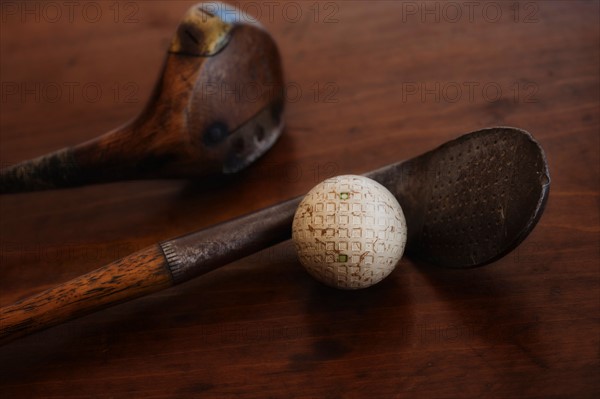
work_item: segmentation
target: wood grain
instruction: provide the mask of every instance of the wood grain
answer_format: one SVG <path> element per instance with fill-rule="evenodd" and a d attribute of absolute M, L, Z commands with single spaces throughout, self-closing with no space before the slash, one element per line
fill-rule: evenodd
<path fill-rule="evenodd" d="M 164 289 L 172 285 L 172 278 L 162 251 L 158 245 L 154 245 L 79 277 L 10 305 L 0 308 L 0 345 L 9 342 L 21 336 L 26 335 L 115 304 Z"/>
<path fill-rule="evenodd" d="M 407 15 L 406 3 L 424 9 L 421 2 L 340 2 L 330 24 L 323 19 L 333 11 L 322 7 L 315 23 L 313 2 L 298 2 L 304 14 L 297 23 L 283 16 L 281 2 L 270 19 L 263 2 L 261 20 L 279 44 L 287 83 L 301 89 L 301 96 L 288 89 L 285 134 L 264 159 L 233 180 L 201 185 L 190 182 L 136 182 L 0 198 L 0 305 L 5 305 L 82 274 L 156 242 L 220 222 L 302 194 L 325 177 L 342 173 L 360 173 L 419 154 L 465 132 L 495 125 L 517 126 L 531 132 L 547 152 L 553 186 L 545 213 L 533 233 L 512 254 L 481 270 L 447 271 L 403 260 L 390 277 L 371 289 L 349 294 L 321 286 L 303 271 L 289 242 L 232 264 L 189 283 L 48 330 L 0 348 L 0 393 L 3 397 L 106 398 L 154 397 L 323 398 L 403 397 L 595 397 L 600 392 L 599 373 L 600 228 L 599 5 L 586 1 L 499 2 L 503 15 L 496 23 L 481 17 L 483 2 L 470 22 L 467 9 L 461 2 L 462 18 L 453 23 L 441 15 Z M 99 3 L 104 15 L 94 24 L 79 18 L 51 23 L 2 14 L 0 72 L 4 92 L 0 112 L 0 159 L 5 165 L 90 139 L 135 117 L 149 98 L 176 25 L 191 2 L 137 2 L 137 23 L 124 23 L 130 9 L 123 9 L 116 23 L 109 3 Z M 65 88 L 65 82 L 99 85 L 103 96 L 92 102 L 76 89 L 71 102 L 67 90 L 57 101 L 40 94 L 54 82 Z M 462 95 L 453 101 L 452 82 L 463 88 Z M 499 85 L 503 94 L 493 102 L 493 82 Z M 515 23 L 514 4 L 520 4 L 519 19 Z M 523 20 L 533 9 L 535 22 Z M 476 85 L 470 98 L 467 85 Z"/>

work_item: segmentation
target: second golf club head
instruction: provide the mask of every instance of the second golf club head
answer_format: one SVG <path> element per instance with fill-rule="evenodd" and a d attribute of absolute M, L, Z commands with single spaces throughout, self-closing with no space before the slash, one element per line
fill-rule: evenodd
<path fill-rule="evenodd" d="M 7 193 L 50 189 L 124 180 L 167 178 L 197 178 L 238 172 L 264 154 L 275 142 L 283 130 L 284 85 L 280 54 L 272 37 L 255 19 L 235 7 L 219 2 L 207 2 L 192 6 L 183 17 L 169 47 L 164 65 L 150 101 L 140 115 L 131 122 L 97 138 L 5 169 L 0 174 L 0 193 Z"/>
<path fill-rule="evenodd" d="M 170 47 L 161 83 L 157 87 L 156 96 L 159 101 L 150 103 L 150 113 L 159 117 L 164 113 L 153 107 L 172 106 L 171 100 L 179 101 L 183 109 L 178 109 L 181 119 L 173 121 L 174 130 L 179 131 L 188 150 L 189 162 L 197 165 L 199 169 L 189 168 L 183 163 L 178 173 L 188 173 L 192 176 L 210 171 L 214 173 L 234 173 L 247 166 L 270 148 L 282 132 L 283 125 L 284 85 L 280 56 L 276 45 L 269 33 L 251 16 L 228 4 L 217 2 L 199 3 L 189 9 L 179 26 Z M 185 92 L 189 93 L 182 102 L 179 98 Z M 191 70 L 195 71 L 192 77 L 185 72 Z M 190 63 L 198 65 L 190 69 Z M 177 90 L 188 87 L 192 90 Z"/>

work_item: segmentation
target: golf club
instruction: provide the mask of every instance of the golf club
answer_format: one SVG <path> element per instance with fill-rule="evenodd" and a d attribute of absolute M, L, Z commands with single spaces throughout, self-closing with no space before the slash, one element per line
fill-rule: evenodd
<path fill-rule="evenodd" d="M 0 190 L 2 194 L 70 187 L 123 180 L 171 178 L 195 178 L 238 172 L 263 154 L 273 145 L 283 128 L 284 88 L 280 56 L 275 43 L 267 31 L 256 21 L 236 8 L 223 3 L 201 3 L 190 8 L 183 18 L 172 41 L 159 79 L 149 103 L 136 119 L 108 133 L 84 143 L 8 167 L 0 172 Z"/>
<path fill-rule="evenodd" d="M 544 151 L 529 133 L 515 128 L 497 127 L 466 134 L 416 158 L 386 166 L 364 175 L 385 186 L 398 200 L 404 210 L 408 231 L 406 252 L 409 257 L 443 267 L 462 269 L 485 265 L 504 256 L 519 244 L 532 230 L 542 214 L 549 192 L 550 179 Z M 175 285 L 254 253 L 291 237 L 291 226 L 295 211 L 302 198 L 296 198 L 242 217 L 149 247 L 68 282 L 0 309 L 0 342 L 5 343 L 11 340 L 94 311 Z"/>

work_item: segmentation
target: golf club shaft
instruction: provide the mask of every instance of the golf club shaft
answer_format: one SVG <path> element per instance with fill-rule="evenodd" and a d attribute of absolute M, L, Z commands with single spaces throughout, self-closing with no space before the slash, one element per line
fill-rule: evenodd
<path fill-rule="evenodd" d="M 19 337 L 27 335 L 110 306 L 164 289 L 210 271 L 290 238 L 292 219 L 300 198 L 296 198 L 242 217 L 144 249 L 77 278 L 0 309 L 0 344 L 5 344 Z"/>

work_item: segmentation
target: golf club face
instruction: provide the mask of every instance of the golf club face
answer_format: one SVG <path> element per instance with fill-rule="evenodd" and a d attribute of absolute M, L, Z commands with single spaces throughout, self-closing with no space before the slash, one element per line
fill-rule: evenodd
<path fill-rule="evenodd" d="M 484 265 L 499 259 L 511 251 L 532 231 L 543 212 L 548 196 L 550 181 L 548 168 L 543 150 L 528 132 L 514 128 L 498 127 L 478 131 L 449 142 L 434 150 L 391 168 L 385 168 L 372 174 L 374 179 L 387 186 L 397 197 L 404 210 L 408 227 L 407 255 L 424 262 L 450 268 L 470 268 Z"/>
<path fill-rule="evenodd" d="M 161 170 L 150 173 L 159 173 L 166 177 L 197 177 L 211 174 L 232 173 L 240 171 L 262 155 L 273 145 L 283 129 L 284 85 L 280 56 L 276 45 L 269 33 L 251 17 L 229 5 L 212 2 L 194 6 L 186 13 L 174 37 L 154 96 L 146 110 L 140 117 L 140 126 L 153 126 L 143 130 L 156 132 L 150 137 L 160 143 L 158 153 L 171 161 L 161 166 Z M 174 133 L 165 139 L 157 127 Z"/>

